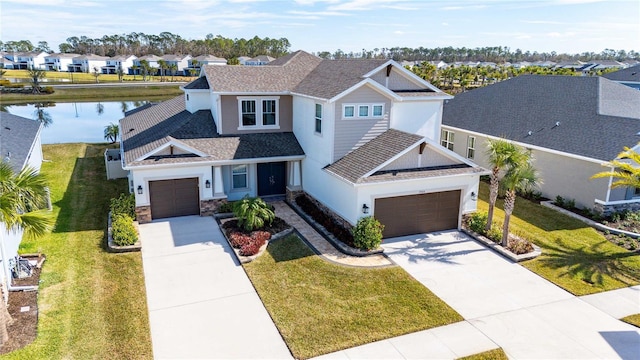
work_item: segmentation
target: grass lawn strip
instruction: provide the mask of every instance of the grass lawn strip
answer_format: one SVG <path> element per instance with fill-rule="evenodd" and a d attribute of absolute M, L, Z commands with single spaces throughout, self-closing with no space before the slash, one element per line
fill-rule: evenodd
<path fill-rule="evenodd" d="M 43 268 L 39 293 L 39 313 L 38 336 L 34 342 L 23 349 L 7 354 L 8 359 L 101 358 L 136 359 L 151 358 L 152 354 L 141 257 L 141 253 L 111 254 L 104 250 L 104 240 L 109 199 L 126 190 L 126 179 L 107 181 L 104 171 L 104 145 L 71 144 L 43 145 L 45 159 L 52 160 L 43 164 L 42 172 L 48 177 L 54 206 L 53 214 L 57 218 L 55 231 L 36 242 L 22 242 L 20 251 L 26 253 L 41 252 L 47 255 L 47 262 Z"/>
<path fill-rule="evenodd" d="M 499 348 L 491 350 L 457 359 L 459 360 L 507 360 L 508 358 L 502 348 Z"/>
<path fill-rule="evenodd" d="M 0 104 L 7 104 L 37 102 L 62 101 L 104 101 L 108 100 L 115 101 L 133 99 L 131 98 L 159 101 L 166 100 L 184 94 L 177 86 L 128 86 L 124 83 L 122 86 L 114 87 L 69 88 L 57 88 L 53 94 L 39 94 L 41 95 L 4 93 L 0 97 Z"/>
<path fill-rule="evenodd" d="M 288 346 L 296 358 L 307 358 L 421 330 L 445 325 L 464 320 L 460 315 L 399 267 L 362 269 L 337 265 L 323 260 L 312 252 L 297 236 L 293 235 L 269 244 L 267 252 L 253 262 L 244 265 L 247 273 Z"/>
<path fill-rule="evenodd" d="M 597 231 L 580 221 L 525 199 L 518 198 L 510 223 L 510 232 L 531 241 L 542 248 L 542 255 L 536 259 L 520 263 L 525 267 L 577 296 L 611 290 L 640 284 L 640 256 L 613 244 Z M 478 211 L 488 211 L 488 185 L 481 181 L 478 205 Z M 493 218 L 501 223 L 504 218 L 503 201 L 499 198 Z"/>
<path fill-rule="evenodd" d="M 621 320 L 635 326 L 640 328 L 640 314 L 633 314 L 620 319 Z"/>

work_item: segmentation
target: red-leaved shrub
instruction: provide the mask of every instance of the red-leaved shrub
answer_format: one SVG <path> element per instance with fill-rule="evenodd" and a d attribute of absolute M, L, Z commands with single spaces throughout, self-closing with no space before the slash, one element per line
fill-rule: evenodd
<path fill-rule="evenodd" d="M 243 246 L 252 242 L 252 238 L 250 235 L 240 232 L 231 232 L 229 236 L 229 240 L 233 248 L 239 249 Z"/>

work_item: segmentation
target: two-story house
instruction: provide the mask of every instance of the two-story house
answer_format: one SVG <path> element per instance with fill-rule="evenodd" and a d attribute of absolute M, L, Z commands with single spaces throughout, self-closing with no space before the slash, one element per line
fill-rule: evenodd
<path fill-rule="evenodd" d="M 385 237 L 459 228 L 461 214 L 476 210 L 479 177 L 485 170 L 440 145 L 440 127 L 444 100 L 452 98 L 391 60 L 324 60 L 299 50 L 263 66 L 204 66 L 200 78 L 183 87 L 184 95 L 126 116 L 121 121 L 123 169 L 129 170 L 130 189 L 135 193 L 137 219 L 142 222 L 165 217 L 211 213 L 221 202 L 241 199 L 244 195 L 255 196 L 287 195 L 290 199 L 303 192 L 320 202 L 337 217 L 353 226 L 361 216 L 373 215 L 385 225 Z"/>
<path fill-rule="evenodd" d="M 274 58 L 266 55 L 260 55 L 253 58 L 247 59 L 242 64 L 241 62 L 242 65 L 253 66 L 261 66 L 269 64 L 271 61 L 275 60 Z"/>
<path fill-rule="evenodd" d="M 143 70 L 141 65 L 141 61 L 147 61 L 147 62 L 151 68 L 154 68 L 154 76 L 157 72 L 159 67 L 158 60 L 162 60 L 162 58 L 158 56 L 152 54 L 150 55 L 146 55 L 133 60 L 133 65 L 129 73 L 131 75 L 138 75 L 143 74 Z"/>
<path fill-rule="evenodd" d="M 56 54 L 51 54 L 45 57 L 45 69 L 49 71 L 68 71 L 68 66 L 73 63 L 73 58 L 79 56 L 79 54 L 71 53 L 54 53 Z"/>
<path fill-rule="evenodd" d="M 134 60 L 138 58 L 133 55 L 120 55 L 116 56 L 106 59 L 106 65 L 101 68 L 102 74 L 117 74 L 119 68 L 121 68 L 123 74 L 129 74 L 131 68 L 132 68 Z"/>
<path fill-rule="evenodd" d="M 101 56 L 93 54 L 89 54 L 85 55 L 77 56 L 72 59 L 72 63 L 68 65 L 68 72 L 79 72 L 88 73 L 97 71 L 99 72 L 103 71 L 101 69 L 105 66 L 109 57 Z"/>
<path fill-rule="evenodd" d="M 189 67 L 191 59 L 192 59 L 191 55 L 181 55 L 167 54 L 161 57 L 166 62 L 167 66 L 174 66 L 175 74 L 184 75 L 186 76 L 189 75 L 187 68 Z M 170 74 L 170 70 L 166 70 L 165 73 Z"/>
<path fill-rule="evenodd" d="M 24 52 L 8 53 L 7 58 L 15 63 L 14 65 L 14 69 L 29 69 L 33 68 L 38 69 L 46 69 L 45 64 L 45 57 L 49 55 L 48 53 L 40 51 L 33 52 Z"/>

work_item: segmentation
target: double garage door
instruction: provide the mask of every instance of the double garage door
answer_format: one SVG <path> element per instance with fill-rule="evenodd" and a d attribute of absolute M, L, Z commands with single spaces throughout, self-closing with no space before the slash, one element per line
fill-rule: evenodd
<path fill-rule="evenodd" d="M 386 226 L 382 236 L 386 238 L 453 229 L 458 227 L 460 200 L 460 190 L 423 194 L 375 199 L 375 218 Z"/>
<path fill-rule="evenodd" d="M 200 211 L 199 200 L 198 178 L 188 178 L 184 179 L 176 179 L 156 181 L 152 181 L 149 183 L 151 214 L 153 219 L 192 215 L 198 215 Z"/>

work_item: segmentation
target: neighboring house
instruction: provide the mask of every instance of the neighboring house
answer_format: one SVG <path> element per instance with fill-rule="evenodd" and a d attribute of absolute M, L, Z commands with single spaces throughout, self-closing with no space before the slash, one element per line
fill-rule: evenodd
<path fill-rule="evenodd" d="M 49 55 L 45 57 L 45 69 L 49 71 L 68 71 L 69 65 L 73 63 L 73 58 L 80 56 L 79 54 L 69 53 L 55 53 Z"/>
<path fill-rule="evenodd" d="M 640 90 L 640 65 L 633 66 L 603 75 L 603 77 L 608 79 L 630 87 Z"/>
<path fill-rule="evenodd" d="M 246 61 L 251 59 L 250 57 L 246 56 L 241 56 L 237 58 L 239 63 L 239 65 L 246 65 Z"/>
<path fill-rule="evenodd" d="M 161 57 L 165 60 L 168 66 L 172 65 L 176 65 L 176 74 L 180 74 L 186 76 L 190 75 L 187 70 L 190 64 L 190 60 L 193 58 L 189 55 L 178 55 L 168 54 Z M 166 74 L 171 74 L 167 69 Z"/>
<path fill-rule="evenodd" d="M 86 55 L 77 56 L 72 59 L 72 63 L 68 65 L 68 72 L 75 72 L 92 73 L 96 69 L 101 72 L 101 69 L 106 66 L 109 57 L 101 56 L 93 54 Z"/>
<path fill-rule="evenodd" d="M 162 58 L 155 55 L 146 55 L 139 58 L 133 60 L 133 67 L 130 72 L 129 74 L 132 75 L 139 75 L 143 73 L 143 71 L 141 67 L 141 62 L 142 60 L 146 60 L 149 64 L 149 66 L 156 69 L 156 72 L 159 67 L 158 60 L 162 60 Z"/>
<path fill-rule="evenodd" d="M 195 57 L 189 61 L 189 66 L 184 70 L 185 76 L 189 76 L 199 74 L 202 67 L 206 65 L 227 65 L 227 61 L 225 58 L 221 58 L 211 55 L 201 55 L 196 57 Z"/>
<path fill-rule="evenodd" d="M 11 65 L 13 69 L 28 69 L 32 68 L 41 69 L 46 69 L 45 64 L 45 57 L 49 55 L 48 53 L 44 52 L 7 52 L 4 56 L 5 59 L 9 61 L 5 63 L 5 69 L 6 68 L 12 68 L 6 65 Z"/>
<path fill-rule="evenodd" d="M 106 59 L 106 65 L 101 68 L 102 74 L 117 74 L 118 68 L 122 68 L 122 74 L 129 74 L 134 61 L 137 57 L 133 55 L 119 55 L 121 56 L 116 56 Z"/>
<path fill-rule="evenodd" d="M 18 69 L 17 65 L 18 64 L 13 61 L 13 57 L 11 53 L 4 52 L 0 52 L 0 68 L 5 69 Z"/>
<path fill-rule="evenodd" d="M 159 218 L 194 214 L 209 215 L 221 202 L 240 199 L 244 196 L 287 196 L 290 200 L 303 191 L 329 209 L 338 220 L 353 225 L 364 215 L 373 215 L 385 225 L 385 237 L 459 228 L 462 214 L 476 210 L 479 176 L 487 171 L 439 145 L 443 101 L 453 98 L 390 60 L 323 60 L 300 50 L 263 66 L 204 66 L 201 77 L 182 88 L 186 94 L 134 113 L 120 120 L 123 167 L 128 170 L 130 187 L 135 194 L 137 219 L 143 223 Z"/>
<path fill-rule="evenodd" d="M 634 148 L 640 140 L 640 92 L 601 77 L 546 76 L 522 75 L 512 79 L 457 95 L 444 105 L 442 144 L 455 152 L 472 160 L 482 166 L 489 167 L 485 152 L 487 139 L 495 139 L 503 137 L 531 150 L 535 159 L 535 167 L 540 171 L 543 182 L 541 186 L 542 195 L 552 199 L 559 195 L 566 199 L 573 199 L 579 207 L 592 208 L 609 211 L 624 208 L 640 209 L 640 189 L 610 189 L 610 180 L 589 178 L 596 173 L 609 170 L 601 164 L 615 159 L 625 146 Z"/>
<path fill-rule="evenodd" d="M 264 55 L 260 55 L 253 58 L 243 61 L 245 62 L 240 64 L 244 65 L 251 66 L 260 66 L 269 64 L 271 61 L 275 60 L 275 59 L 269 56 Z"/>
<path fill-rule="evenodd" d="M 43 157 L 41 145 L 41 134 L 42 126 L 41 122 L 10 114 L 6 112 L 0 112 L 0 153 L 2 160 L 10 164 L 14 172 L 18 173 L 26 167 L 31 167 L 39 171 L 41 167 Z M 23 231 L 19 229 L 8 230 L 1 221 L 0 224 L 0 259 L 4 268 L 1 278 L 6 274 L 10 274 L 8 264 L 8 260 L 18 255 L 18 249 L 22 239 Z"/>

